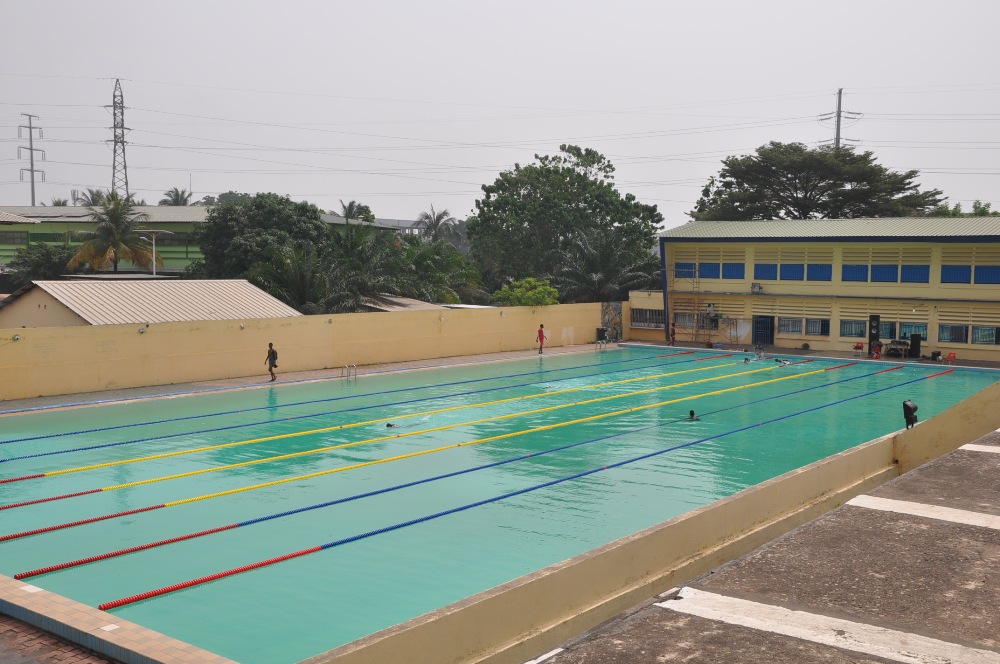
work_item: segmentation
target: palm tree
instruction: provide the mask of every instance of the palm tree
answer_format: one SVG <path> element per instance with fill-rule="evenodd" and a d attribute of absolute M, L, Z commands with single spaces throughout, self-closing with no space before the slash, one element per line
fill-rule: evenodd
<path fill-rule="evenodd" d="M 329 300 L 329 287 L 325 267 L 312 246 L 300 246 L 298 247 L 281 247 L 274 250 L 270 262 L 255 264 L 248 273 L 248 280 L 255 285 L 304 314 L 309 315 L 327 313 L 330 307 Z"/>
<path fill-rule="evenodd" d="M 440 240 L 448 240 L 452 234 L 454 226 L 457 222 L 447 209 L 436 212 L 432 204 L 429 212 L 421 212 L 417 219 L 416 226 L 422 229 L 423 235 L 432 242 L 436 242 Z"/>
<path fill-rule="evenodd" d="M 564 255 L 563 263 L 554 280 L 564 303 L 575 302 L 608 302 L 628 299 L 628 291 L 637 288 L 649 287 L 654 281 L 658 266 L 658 259 L 649 251 L 630 250 L 621 232 L 615 229 L 601 232 L 589 238 L 583 235 L 576 236 Z"/>
<path fill-rule="evenodd" d="M 68 206 L 69 203 L 68 199 L 58 198 L 52 198 L 50 204 L 52 206 Z"/>
<path fill-rule="evenodd" d="M 331 234 L 328 279 L 330 290 L 330 308 L 332 313 L 365 311 L 367 307 L 385 302 L 383 295 L 401 295 L 412 277 L 407 273 L 401 242 L 394 234 L 377 231 L 374 227 L 365 225 L 349 225 Z"/>
<path fill-rule="evenodd" d="M 72 238 L 84 241 L 68 264 L 71 269 L 85 263 L 89 264 L 93 269 L 100 271 L 110 264 L 116 274 L 120 260 L 127 260 L 140 267 L 149 268 L 153 259 L 151 248 L 145 245 L 140 238 L 138 224 L 148 219 L 147 214 L 134 212 L 135 204 L 130 197 L 121 197 L 116 191 L 105 194 L 99 206 L 90 206 L 91 218 L 97 225 L 94 231 L 71 231 Z M 162 261 L 161 257 L 157 255 L 157 260 Z"/>
<path fill-rule="evenodd" d="M 163 193 L 165 197 L 159 201 L 158 205 L 163 206 L 185 206 L 189 205 L 192 197 L 192 194 L 184 189 L 180 189 L 175 187 Z"/>
<path fill-rule="evenodd" d="M 98 189 L 87 188 L 83 194 L 76 194 L 73 199 L 73 205 L 82 205 L 88 207 L 96 207 L 101 205 L 108 192 Z"/>
<path fill-rule="evenodd" d="M 375 219 L 374 215 L 369 206 L 357 202 L 353 200 L 346 204 L 341 198 L 340 202 L 341 208 L 341 214 L 348 223 L 353 219 L 373 223 Z"/>

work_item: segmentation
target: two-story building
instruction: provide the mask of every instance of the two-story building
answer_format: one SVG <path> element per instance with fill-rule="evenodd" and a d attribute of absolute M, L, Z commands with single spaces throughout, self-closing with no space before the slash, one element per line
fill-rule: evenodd
<path fill-rule="evenodd" d="M 660 234 L 663 292 L 635 292 L 630 298 L 633 337 L 661 341 L 667 338 L 670 321 L 676 325 L 678 341 L 739 346 L 807 347 L 817 350 L 849 350 L 861 345 L 867 355 L 874 336 L 898 355 L 916 357 L 954 354 L 963 359 L 1000 360 L 1000 217 L 922 218 L 692 222 Z"/>

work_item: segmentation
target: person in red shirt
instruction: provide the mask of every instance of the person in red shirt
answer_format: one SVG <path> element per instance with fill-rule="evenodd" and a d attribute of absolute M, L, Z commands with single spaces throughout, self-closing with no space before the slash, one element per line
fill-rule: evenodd
<path fill-rule="evenodd" d="M 544 329 L 544 325 L 541 323 L 537 333 L 537 339 L 539 346 L 539 354 L 542 354 L 543 350 L 544 343 L 547 339 Z"/>

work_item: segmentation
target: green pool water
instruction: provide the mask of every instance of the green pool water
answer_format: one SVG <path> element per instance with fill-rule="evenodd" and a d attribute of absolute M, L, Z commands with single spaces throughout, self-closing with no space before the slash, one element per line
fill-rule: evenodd
<path fill-rule="evenodd" d="M 617 350 L 575 353 L 304 383 L 18 414 L 0 418 L 0 479 L 45 475 L 0 485 L 0 505 L 46 501 L 0 510 L 0 537 L 148 507 L 155 509 L 0 542 L 0 572 L 6 576 L 234 523 L 244 526 L 30 578 L 27 582 L 92 606 L 330 543 L 339 544 L 307 555 L 111 610 L 113 614 L 246 664 L 296 662 L 578 554 L 902 427 L 902 400 L 914 400 L 924 421 L 999 379 L 996 372 L 960 368 L 940 376 L 937 366 L 818 359 L 786 366 L 708 351 L 623 346 Z M 354 496 L 359 498 L 256 523 L 250 520 Z M 686 420 L 693 408 L 700 420 Z"/>

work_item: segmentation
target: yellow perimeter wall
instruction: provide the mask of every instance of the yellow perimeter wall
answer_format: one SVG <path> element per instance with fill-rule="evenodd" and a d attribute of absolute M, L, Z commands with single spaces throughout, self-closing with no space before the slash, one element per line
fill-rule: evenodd
<path fill-rule="evenodd" d="M 549 339 L 548 344 L 555 347 L 593 342 L 602 319 L 600 303 L 550 306 L 349 314 L 238 321 L 216 321 L 155 324 L 147 328 L 135 325 L 115 325 L 10 329 L 0 330 L 0 370 L 7 379 L 0 386 L 0 400 L 252 376 L 265 374 L 264 361 L 268 342 L 273 342 L 279 353 L 279 372 L 305 371 L 351 365 L 358 366 L 423 359 L 532 349 L 539 323 L 544 323 Z"/>

